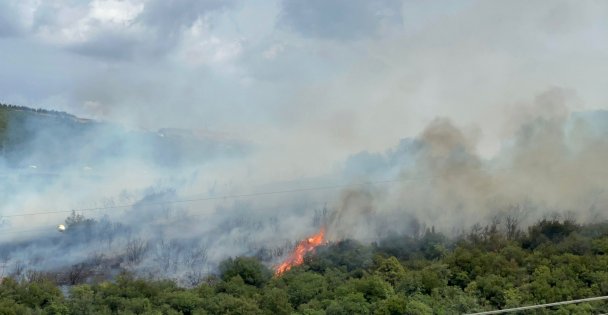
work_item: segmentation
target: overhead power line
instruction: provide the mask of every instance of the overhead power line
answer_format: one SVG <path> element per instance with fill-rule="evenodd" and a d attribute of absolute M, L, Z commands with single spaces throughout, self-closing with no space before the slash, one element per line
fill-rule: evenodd
<path fill-rule="evenodd" d="M 571 304 L 595 301 L 608 299 L 608 296 L 601 296 L 597 297 L 587 298 L 581 299 L 564 301 L 551 303 L 542 304 L 526 306 L 506 309 L 500 310 L 489 311 L 474 313 L 469 313 L 464 315 L 478 315 L 495 314 L 499 314 L 520 311 L 541 308 Z"/>
<path fill-rule="evenodd" d="M 45 211 L 21 213 L 0 216 L 5 218 L 43 215 L 77 212 L 84 212 L 108 210 L 128 208 L 136 206 L 148 206 L 186 203 L 219 200 L 276 195 L 294 193 L 316 191 L 331 190 L 355 187 L 359 187 L 379 185 L 418 180 L 437 178 L 439 176 L 425 176 L 423 177 L 413 177 L 373 181 L 359 183 L 310 187 L 281 190 L 227 195 L 196 198 L 179 199 L 153 202 L 140 202 L 120 205 L 97 207 L 50 211 Z"/>
<path fill-rule="evenodd" d="M 232 199 L 275 195 L 304 192 L 331 190 L 349 188 L 370 186 L 420 180 L 427 180 L 442 177 L 440 176 L 417 176 L 415 177 L 404 177 L 400 178 L 365 182 L 357 183 L 309 187 L 271 191 L 215 196 L 211 196 L 196 198 L 179 199 L 153 202 L 140 202 L 118 205 L 97 207 L 85 208 L 73 208 L 69 210 L 43 211 L 20 213 L 4 215 L 0 215 L 0 218 L 22 217 L 79 212 L 86 212 L 121 209 L 128 208 L 136 206 L 141 207 L 185 203 Z M 491 170 L 494 172 L 508 171 L 512 168 L 502 168 Z"/>
<path fill-rule="evenodd" d="M 369 186 L 419 180 L 425 180 L 442 177 L 443 176 L 420 176 L 413 177 L 373 181 L 358 183 L 323 186 L 301 188 L 273 191 L 259 192 L 217 196 L 212 196 L 197 198 L 180 199 L 154 202 L 139 202 L 120 205 L 85 208 L 75 208 L 68 210 L 45 211 L 0 215 L 0 218 L 7 218 L 55 214 L 77 212 L 86 212 L 107 210 L 128 208 L 136 206 L 147 206 L 186 203 L 207 201 L 255 197 L 293 193 L 315 191 L 332 190 L 353 187 Z M 510 171 L 514 168 L 501 168 L 490 170 L 494 172 Z"/>
<path fill-rule="evenodd" d="M 330 190 L 388 184 L 410 181 L 432 179 L 439 176 L 418 176 L 416 177 L 404 177 L 402 178 L 346 184 L 308 187 L 273 191 L 258 192 L 243 194 L 238 194 L 181 199 L 152 202 L 140 202 L 120 205 L 85 208 L 79 208 L 67 210 L 47 211 L 43 211 L 24 213 L 13 214 L 0 216 L 4 218 L 33 216 L 79 212 L 88 212 L 129 208 L 136 206 L 142 207 L 160 205 L 210 201 L 254 197 L 258 197 L 293 193 L 317 191 Z M 0 229 L 0 235 L 9 234 L 15 234 L 44 231 L 49 230 L 49 226 L 40 226 L 40 228 L 26 229 Z M 201 214 L 186 216 L 191 217 L 199 216 Z M 503 171 L 507 169 L 499 169 L 493 171 Z"/>
<path fill-rule="evenodd" d="M 11 234 L 16 234 L 37 232 L 41 232 L 45 231 L 49 232 L 57 230 L 55 226 L 50 226 L 47 224 L 43 224 L 45 225 L 40 225 L 33 227 L 25 229 L 20 228 L 4 229 L 0 229 L 0 235 Z M 201 213 L 195 210 L 191 213 L 186 215 L 181 215 L 175 218 L 175 220 L 182 220 L 196 218 L 202 216 L 207 215 L 207 213 Z M 308 204 L 307 207 L 314 208 L 326 206 L 326 203 L 315 203 L 311 204 Z M 167 223 L 161 224 L 161 226 L 170 226 L 176 222 L 169 222 Z"/>

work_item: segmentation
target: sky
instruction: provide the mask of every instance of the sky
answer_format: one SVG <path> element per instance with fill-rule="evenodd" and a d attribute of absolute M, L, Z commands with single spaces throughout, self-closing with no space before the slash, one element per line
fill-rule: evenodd
<path fill-rule="evenodd" d="M 0 241 L 37 237 L 28 231 L 38 227 L 41 235 L 49 235 L 71 210 L 139 204 L 85 215 L 109 216 L 138 230 L 142 237 L 152 240 L 182 236 L 185 230 L 193 239 L 208 240 L 215 263 L 230 255 L 244 254 L 261 244 L 278 247 L 311 234 L 317 227 L 310 223 L 322 208 L 330 211 L 328 239 L 372 240 L 394 231 L 404 232 L 416 220 L 450 233 L 512 210 L 533 213 L 524 219 L 530 222 L 550 213 L 574 212 L 583 223 L 605 218 L 607 205 L 605 163 L 608 158 L 607 121 L 608 106 L 608 2 L 587 0 L 519 1 L 285 0 L 0 0 L 0 102 L 63 111 L 82 117 L 122 125 L 106 124 L 77 139 L 50 139 L 49 127 L 25 125 L 37 131 L 35 140 L 23 148 L 22 169 L 0 166 L 14 181 L 0 181 L 0 192 L 7 196 L 0 205 L 2 228 L 26 230 L 0 236 Z M 166 167 L 153 163 L 147 140 L 165 138 L 163 128 L 191 129 L 197 132 L 172 131 L 176 134 L 201 136 L 215 144 L 243 143 L 242 157 L 229 157 L 213 151 L 201 164 Z M 40 248 L 54 254 L 65 246 L 45 239 L 36 249 L 24 248 L 21 254 L 37 259 Z M 44 163 L 55 150 L 65 163 L 59 174 L 47 174 Z M 209 198 L 213 200 L 177 204 L 172 207 L 153 207 L 145 201 Z M 96 248 L 80 244 L 65 255 L 68 266 Z M 61 151 L 64 141 L 79 154 Z M 178 154 L 158 141 L 161 152 Z M 379 185 L 360 185 L 371 180 Z"/>
<path fill-rule="evenodd" d="M 259 159 L 282 178 L 322 175 L 338 161 L 359 151 L 381 152 L 396 145 L 400 139 L 416 136 L 437 117 L 445 117 L 477 139 L 479 152 L 487 157 L 498 151 L 510 130 L 511 121 L 531 110 L 537 96 L 556 87 L 567 91 L 572 110 L 608 109 L 608 40 L 608 3 L 603 1 L 509 1 L 283 0 L 248 1 L 238 0 L 55 0 L 6 0 L 0 2 L 0 102 L 66 111 L 84 117 L 120 123 L 132 128 L 153 130 L 170 127 L 211 130 L 249 141 L 260 149 Z"/>

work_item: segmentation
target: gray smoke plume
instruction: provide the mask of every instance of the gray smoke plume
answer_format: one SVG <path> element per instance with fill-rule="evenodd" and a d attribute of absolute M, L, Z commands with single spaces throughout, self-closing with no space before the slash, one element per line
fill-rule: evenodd
<path fill-rule="evenodd" d="M 393 233 L 418 234 L 426 226 L 450 235 L 504 216 L 517 217 L 522 227 L 544 216 L 559 214 L 585 222 L 605 218 L 608 202 L 604 163 L 608 158 L 608 111 L 571 112 L 567 90 L 553 89 L 538 97 L 532 107 L 538 109 L 512 119 L 507 127 L 513 132 L 495 156 L 486 159 L 477 152 L 477 131 L 458 127 L 447 118 L 436 118 L 414 138 L 404 139 L 395 147 L 379 153 L 361 152 L 340 163 L 336 171 L 322 176 L 289 182 L 276 181 L 271 173 L 266 184 L 254 184 L 251 178 L 262 178 L 266 168 L 252 169 L 257 156 L 265 156 L 261 150 L 243 141 L 208 132 L 203 133 L 175 130 L 147 131 L 125 130 L 113 125 L 73 121 L 41 124 L 45 119 L 35 116 L 35 123 L 13 124 L 30 132 L 25 142 L 2 157 L 1 205 L 0 252 L 4 273 L 27 277 L 29 271 L 50 271 L 66 283 L 111 276 L 124 268 L 143 276 L 178 279 L 184 285 L 196 284 L 225 258 L 238 255 L 256 255 L 270 265 L 287 255 L 297 241 L 325 225 L 329 241 L 351 238 L 370 243 Z M 67 230 L 61 234 L 53 228 L 60 223 L 66 224 Z"/>
<path fill-rule="evenodd" d="M 544 216 L 555 215 L 567 216 L 585 222 L 606 218 L 607 203 L 604 162 L 608 156 L 608 111 L 569 112 L 567 92 L 555 88 L 537 97 L 534 104 L 538 112 L 521 120 L 512 137 L 504 143 L 499 153 L 492 158 L 484 159 L 476 152 L 474 135 L 468 135 L 445 118 L 434 119 L 414 140 L 401 142 L 397 148 L 371 158 L 369 153 L 359 154 L 351 158 L 349 172 L 376 177 L 399 170 L 400 181 L 383 189 L 362 189 L 345 192 L 334 208 L 338 211 L 331 223 L 337 238 L 354 237 L 376 238 L 391 232 L 401 232 L 415 222 L 422 222 L 448 234 L 466 229 L 477 223 L 486 223 L 500 216 L 515 215 L 526 225 Z"/>

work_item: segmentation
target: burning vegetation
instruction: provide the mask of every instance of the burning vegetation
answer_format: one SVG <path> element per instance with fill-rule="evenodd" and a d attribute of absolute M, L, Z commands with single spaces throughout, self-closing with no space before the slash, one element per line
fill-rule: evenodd
<path fill-rule="evenodd" d="M 288 257 L 279 265 L 275 269 L 275 276 L 279 276 L 290 269 L 295 266 L 301 265 L 304 261 L 304 256 L 309 252 L 313 251 L 317 247 L 323 243 L 325 238 L 325 229 L 323 226 L 318 232 L 299 242 L 291 255 Z"/>

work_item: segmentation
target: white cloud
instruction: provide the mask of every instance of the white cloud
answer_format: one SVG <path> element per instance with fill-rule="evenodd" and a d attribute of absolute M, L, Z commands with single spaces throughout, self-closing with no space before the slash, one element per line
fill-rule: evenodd
<path fill-rule="evenodd" d="M 179 61 L 193 66 L 208 65 L 225 65 L 237 59 L 243 53 L 243 45 L 241 40 L 237 39 L 224 39 L 210 33 L 208 25 L 204 19 L 200 19 L 195 23 L 183 34 L 178 47 L 176 55 Z"/>
<path fill-rule="evenodd" d="M 186 0 L 171 2 L 160 0 L 92 0 L 72 3 L 68 0 L 51 2 L 32 2 L 27 7 L 32 13 L 32 25 L 28 35 L 33 35 L 39 40 L 84 55 L 112 60 L 124 60 L 136 57 L 151 57 L 156 58 L 172 51 L 182 36 L 188 30 L 199 20 L 232 5 L 232 1 L 198 0 Z M 224 59 L 225 51 L 216 57 Z M 15 31 L 11 23 L 11 32 Z"/>
<path fill-rule="evenodd" d="M 237 58 L 242 52 L 242 45 L 238 40 L 232 41 L 226 41 L 212 35 L 211 37 L 193 42 L 188 42 L 183 46 L 184 51 L 182 52 L 183 60 L 192 65 L 200 65 L 221 64 L 229 62 Z"/>
<path fill-rule="evenodd" d="M 144 9 L 144 3 L 138 2 L 111 0 L 94 0 L 90 5 L 90 18 L 104 23 L 128 24 L 128 23 L 133 21 Z"/>
<path fill-rule="evenodd" d="M 115 32 L 133 36 L 141 36 L 141 28 L 133 23 L 144 7 L 143 3 L 136 1 L 95 0 L 87 4 L 73 6 L 43 3 L 37 7 L 39 21 L 34 33 L 43 40 L 53 44 L 69 46 L 87 43 L 107 32 Z"/>

